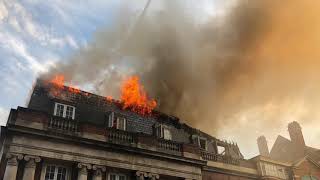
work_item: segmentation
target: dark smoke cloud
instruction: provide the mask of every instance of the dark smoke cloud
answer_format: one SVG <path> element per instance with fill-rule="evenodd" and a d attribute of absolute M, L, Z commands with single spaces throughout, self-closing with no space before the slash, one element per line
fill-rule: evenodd
<path fill-rule="evenodd" d="M 165 0 L 161 11 L 152 11 L 148 9 L 146 15 L 142 18 L 125 7 L 121 9 L 113 25 L 97 33 L 95 39 L 89 46 L 74 54 L 66 64 L 59 64 L 49 74 L 63 73 L 71 83 L 80 85 L 87 84 L 94 84 L 95 90 L 99 94 L 118 96 L 119 84 L 124 77 L 131 74 L 139 74 L 150 96 L 155 97 L 159 103 L 158 109 L 167 113 L 176 115 L 189 124 L 211 133 L 216 134 L 227 125 L 231 127 L 237 127 L 244 116 L 253 120 L 261 127 L 278 127 L 282 122 L 281 118 L 285 118 L 295 109 L 304 108 L 304 111 L 292 113 L 294 120 L 308 121 L 317 116 L 315 105 L 319 105 L 320 100 L 317 95 L 320 89 L 319 53 L 320 29 L 319 17 L 320 3 L 314 1 L 286 0 L 282 1 L 274 0 L 248 0 L 238 1 L 225 9 L 225 14 L 209 18 L 204 22 L 199 23 L 198 16 L 200 10 L 191 6 L 199 1 L 189 1 L 188 9 L 183 2 Z"/>

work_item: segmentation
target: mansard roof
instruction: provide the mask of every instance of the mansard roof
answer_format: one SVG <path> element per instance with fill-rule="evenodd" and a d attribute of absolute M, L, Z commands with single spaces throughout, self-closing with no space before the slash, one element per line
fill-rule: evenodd
<path fill-rule="evenodd" d="M 59 102 L 77 106 L 77 111 L 76 118 L 79 122 L 83 122 L 90 123 L 96 125 L 106 125 L 107 117 L 108 113 L 114 112 L 121 115 L 134 119 L 141 119 L 153 122 L 168 124 L 174 126 L 179 129 L 183 129 L 187 132 L 191 134 L 197 134 L 208 139 L 212 139 L 220 141 L 216 138 L 210 135 L 181 122 L 179 118 L 171 115 L 166 114 L 156 110 L 153 110 L 151 114 L 143 116 L 129 110 L 123 110 L 121 107 L 121 102 L 117 100 L 113 99 L 108 99 L 103 96 L 65 86 L 57 88 L 56 89 L 55 85 L 39 79 L 35 84 L 32 96 L 29 101 L 28 108 L 39 110 L 42 110 L 49 113 L 52 111 L 52 107 L 49 106 L 54 102 Z"/>

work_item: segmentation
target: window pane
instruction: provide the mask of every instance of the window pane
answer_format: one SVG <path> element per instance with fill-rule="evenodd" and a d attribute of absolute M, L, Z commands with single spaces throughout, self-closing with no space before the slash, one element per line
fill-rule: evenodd
<path fill-rule="evenodd" d="M 66 118 L 69 119 L 73 119 L 73 116 L 74 108 L 70 106 L 67 106 L 66 111 Z"/>
<path fill-rule="evenodd" d="M 206 149 L 206 140 L 202 139 L 200 139 L 200 146 L 202 149 Z"/>
<path fill-rule="evenodd" d="M 55 168 L 55 166 L 50 165 L 49 167 L 48 165 L 46 169 L 45 180 L 54 180 Z"/>
<path fill-rule="evenodd" d="M 119 180 L 125 180 L 125 176 L 121 175 L 119 175 Z"/>
<path fill-rule="evenodd" d="M 66 180 L 66 168 L 62 167 L 58 167 L 57 180 Z"/>
<path fill-rule="evenodd" d="M 117 118 L 115 116 L 113 119 L 112 128 L 117 128 Z"/>
<path fill-rule="evenodd" d="M 61 117 L 63 117 L 64 106 L 60 104 L 57 104 L 56 109 L 56 114 L 54 115 Z"/>
<path fill-rule="evenodd" d="M 169 129 L 165 128 L 163 129 L 164 135 L 164 139 L 168 140 L 172 140 L 171 131 L 170 133 Z"/>
<path fill-rule="evenodd" d="M 116 180 L 116 175 L 112 174 L 110 174 L 110 179 L 108 180 Z"/>
<path fill-rule="evenodd" d="M 121 117 L 119 117 L 117 118 L 118 124 L 117 128 L 118 126 L 118 129 L 123 130 L 125 130 L 125 118 Z"/>
<path fill-rule="evenodd" d="M 301 179 L 304 180 L 311 180 L 310 176 L 308 175 L 304 175 L 304 177 L 303 175 Z"/>

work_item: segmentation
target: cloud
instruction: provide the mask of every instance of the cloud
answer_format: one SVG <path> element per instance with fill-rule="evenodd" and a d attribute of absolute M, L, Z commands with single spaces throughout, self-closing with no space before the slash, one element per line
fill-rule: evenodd
<path fill-rule="evenodd" d="M 4 34 L 0 33 L 0 45 L 19 57 L 23 58 L 28 64 L 32 72 L 36 73 L 45 72 L 46 70 L 46 69 L 45 65 L 43 65 L 32 55 L 27 51 L 25 44 L 23 41 L 17 38 L 12 36 L 9 34 Z"/>
<path fill-rule="evenodd" d="M 6 7 L 3 2 L 0 2 L 0 24 L 2 20 L 3 21 L 8 15 L 8 12 Z"/>
<path fill-rule="evenodd" d="M 5 110 L 5 108 L 1 107 L 0 108 L 0 125 L 5 125 L 7 121 L 9 113 L 9 110 Z"/>

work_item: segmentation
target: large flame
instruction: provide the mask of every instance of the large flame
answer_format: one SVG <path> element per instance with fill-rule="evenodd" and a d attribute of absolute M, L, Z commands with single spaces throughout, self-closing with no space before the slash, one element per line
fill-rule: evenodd
<path fill-rule="evenodd" d="M 129 109 L 137 113 L 144 115 L 150 114 L 157 104 L 155 100 L 153 99 L 148 99 L 147 94 L 144 89 L 144 87 L 139 83 L 139 79 L 137 76 L 133 76 L 128 78 L 123 82 L 121 89 L 121 101 L 123 104 L 123 109 Z"/>
<path fill-rule="evenodd" d="M 122 108 L 124 109 L 128 109 L 139 114 L 143 115 L 147 115 L 151 113 L 152 111 L 157 105 L 156 101 L 153 99 L 148 99 L 147 94 L 144 89 L 144 87 L 139 83 L 139 79 L 137 76 L 133 76 L 128 78 L 122 83 L 121 92 L 121 97 Z M 60 95 L 60 90 L 64 88 L 67 88 L 68 91 L 74 93 L 78 93 L 82 92 L 77 88 L 73 87 L 74 86 L 65 87 L 65 79 L 64 75 L 58 74 L 53 77 L 49 82 L 53 84 L 55 86 L 50 90 L 52 94 L 56 95 Z M 110 102 L 113 100 L 111 96 L 106 96 L 106 100 Z M 88 93 L 84 93 L 85 95 Z"/>

